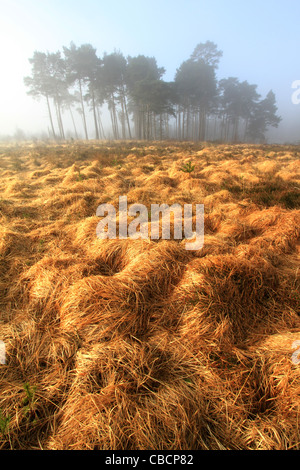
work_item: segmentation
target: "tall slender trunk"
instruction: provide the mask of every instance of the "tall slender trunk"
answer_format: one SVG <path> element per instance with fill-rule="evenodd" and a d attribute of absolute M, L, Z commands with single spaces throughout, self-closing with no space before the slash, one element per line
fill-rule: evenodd
<path fill-rule="evenodd" d="M 166 125 L 165 123 L 166 131 L 166 136 L 168 140 L 169 138 L 169 116 L 166 112 L 165 119 Z"/>
<path fill-rule="evenodd" d="M 129 136 L 130 140 L 132 137 L 130 125 L 129 115 L 127 107 L 126 98 L 124 95 L 124 105 L 125 113 L 127 124 Z"/>
<path fill-rule="evenodd" d="M 187 110 L 186 127 L 186 135 L 188 140 L 189 140 L 190 132 L 190 107 L 188 104 Z"/>
<path fill-rule="evenodd" d="M 149 105 L 147 105 L 146 112 L 146 139 L 149 140 L 150 140 L 150 116 Z"/>
<path fill-rule="evenodd" d="M 95 134 L 96 140 L 100 140 L 99 139 L 98 123 L 97 120 L 96 109 L 94 93 L 93 88 L 92 90 L 92 103 L 93 113 L 95 129 Z"/>
<path fill-rule="evenodd" d="M 245 124 L 244 135 L 243 139 L 245 143 L 246 142 L 248 129 L 249 121 L 248 117 L 247 119 L 246 117 Z"/>
<path fill-rule="evenodd" d="M 104 138 L 102 132 L 101 126 L 102 122 L 101 124 L 100 113 L 98 105 L 96 108 L 97 113 L 98 129 L 99 134 L 99 138 L 102 139 Z"/>
<path fill-rule="evenodd" d="M 237 116 L 234 120 L 233 138 L 234 142 L 237 142 L 238 140 L 238 131 L 239 123 L 239 119 Z"/>
<path fill-rule="evenodd" d="M 137 113 L 137 137 L 140 141 L 141 140 L 144 138 L 144 113 L 142 107 L 143 106 L 139 104 L 138 106 Z"/>
<path fill-rule="evenodd" d="M 111 106 L 110 110 L 111 126 L 112 126 L 113 138 L 116 139 L 116 133 L 114 119 L 113 110 Z"/>
<path fill-rule="evenodd" d="M 118 126 L 116 110 L 116 107 L 113 92 L 111 95 L 111 117 L 113 129 L 114 139 L 116 139 L 116 141 L 119 137 Z"/>
<path fill-rule="evenodd" d="M 123 98 L 121 98 L 121 123 L 122 135 L 122 139 L 126 140 L 126 131 L 125 116 L 125 112 Z"/>
<path fill-rule="evenodd" d="M 197 125 L 197 118 L 196 113 L 193 113 L 192 120 L 192 140 L 196 140 L 197 138 L 197 131 L 196 133 Z"/>
<path fill-rule="evenodd" d="M 100 138 L 106 139 L 103 126 L 100 113 L 99 107 L 97 107 L 97 113 L 99 128 L 99 132 Z"/>
<path fill-rule="evenodd" d="M 121 99 L 122 111 L 124 114 L 124 126 L 126 121 L 126 123 L 130 140 L 132 137 L 130 125 L 129 115 L 127 107 L 126 98 L 126 93 L 125 88 L 123 83 L 121 86 L 120 92 Z M 126 129 L 125 131 L 125 137 L 126 135 Z"/>
<path fill-rule="evenodd" d="M 64 133 L 60 111 L 60 107 L 57 99 L 54 100 L 56 113 L 57 121 L 60 133 L 60 138 L 64 140 L 65 140 Z"/>
<path fill-rule="evenodd" d="M 160 133 L 159 131 L 160 136 L 160 140 L 162 140 L 163 135 L 162 122 L 162 114 L 160 114 L 160 127 L 159 125 Z"/>
<path fill-rule="evenodd" d="M 152 123 L 153 129 L 153 135 L 155 142 L 157 139 L 157 135 L 156 120 L 156 116 L 157 115 L 153 114 L 153 125 Z"/>
<path fill-rule="evenodd" d="M 226 114 L 225 123 L 225 142 L 228 142 L 229 140 L 229 134 L 230 124 L 230 120 Z"/>
<path fill-rule="evenodd" d="M 143 106 L 139 106 L 138 117 L 138 137 L 140 140 L 144 139 L 144 113 L 142 107 Z"/>
<path fill-rule="evenodd" d="M 143 138 L 143 140 L 144 140 L 148 139 L 146 137 L 146 111 L 144 106 L 143 105 L 142 121 Z"/>
<path fill-rule="evenodd" d="M 214 119 L 214 125 L 213 136 L 213 140 L 216 140 L 216 136 L 217 122 L 217 117 L 215 114 Z"/>
<path fill-rule="evenodd" d="M 209 140 L 210 132 L 210 117 L 208 116 L 206 116 L 205 132 L 205 140 Z"/>
<path fill-rule="evenodd" d="M 201 141 L 205 141 L 206 125 L 206 112 L 204 108 L 202 107 L 199 114 L 199 140 Z"/>
<path fill-rule="evenodd" d="M 47 96 L 46 94 L 46 98 L 48 110 L 49 117 L 51 125 L 51 126 L 53 137 L 56 140 L 57 139 L 54 127 L 52 116 L 49 100 L 48 94 Z"/>
<path fill-rule="evenodd" d="M 177 136 L 180 141 L 181 139 L 181 134 L 182 136 L 181 131 L 181 111 L 179 107 L 178 108 L 178 132 Z"/>
<path fill-rule="evenodd" d="M 68 107 L 70 114 L 73 125 L 76 139 L 78 140 L 78 136 L 77 129 L 75 123 L 74 117 L 72 111 L 71 106 L 69 106 L 69 109 Z"/>
<path fill-rule="evenodd" d="M 226 141 L 226 118 L 224 113 L 222 117 L 221 128 L 221 139 L 222 141 Z"/>
<path fill-rule="evenodd" d="M 58 111 L 58 112 L 60 124 L 62 135 L 63 140 L 65 140 L 65 135 L 63 123 L 61 109 L 60 103 L 58 102 L 57 101 Z"/>
<path fill-rule="evenodd" d="M 139 116 L 140 118 L 140 112 L 138 106 L 135 106 L 134 113 L 134 124 L 135 134 L 135 138 L 138 139 L 140 138 L 140 121 Z"/>
<path fill-rule="evenodd" d="M 86 140 L 88 140 L 88 136 L 86 120 L 85 112 L 84 107 L 82 91 L 82 86 L 80 78 L 79 81 L 80 97 L 81 103 L 82 115 L 84 127 L 85 134 Z"/>

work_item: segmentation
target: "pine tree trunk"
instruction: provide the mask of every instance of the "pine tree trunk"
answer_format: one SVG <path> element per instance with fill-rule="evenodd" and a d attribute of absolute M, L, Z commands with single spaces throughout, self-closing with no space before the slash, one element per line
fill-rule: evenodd
<path fill-rule="evenodd" d="M 248 117 L 245 122 L 244 138 L 244 142 L 246 142 L 248 129 L 249 121 Z"/>
<path fill-rule="evenodd" d="M 146 140 L 146 133 L 145 116 L 145 110 L 143 105 L 140 113 L 140 117 L 141 133 L 141 138 L 142 140 Z"/>
<path fill-rule="evenodd" d="M 226 123 L 225 114 L 223 114 L 221 125 L 221 140 L 225 142 L 226 140 Z"/>
<path fill-rule="evenodd" d="M 59 105 L 56 99 L 54 101 L 56 113 L 57 120 L 58 126 L 60 133 L 60 137 L 63 141 L 64 139 L 64 133 L 62 125 L 62 121 L 61 119 Z"/>
<path fill-rule="evenodd" d="M 116 112 L 116 108 L 114 98 L 113 92 L 111 95 L 112 118 L 113 129 L 114 139 L 118 140 L 117 139 L 119 138 L 118 125 Z"/>
<path fill-rule="evenodd" d="M 111 106 L 110 111 L 111 123 L 113 135 L 114 140 L 115 138 L 115 125 L 114 121 L 113 110 Z"/>
<path fill-rule="evenodd" d="M 180 141 L 181 139 L 181 112 L 179 108 L 178 109 L 178 132 L 177 136 Z"/>
<path fill-rule="evenodd" d="M 65 134 L 63 124 L 62 118 L 61 109 L 59 102 L 57 104 L 58 108 L 58 112 L 60 124 L 62 136 L 63 140 L 65 140 Z"/>
<path fill-rule="evenodd" d="M 121 101 L 121 121 L 122 135 L 122 139 L 125 140 L 126 138 L 126 133 L 125 116 L 125 112 L 123 98 L 122 96 Z"/>
<path fill-rule="evenodd" d="M 166 129 L 166 138 L 169 139 L 169 116 L 167 113 L 165 117 L 166 127 L 165 125 Z"/>
<path fill-rule="evenodd" d="M 238 131 L 239 123 L 239 119 L 237 116 L 234 121 L 234 123 L 233 138 L 234 142 L 237 142 L 238 140 Z"/>
<path fill-rule="evenodd" d="M 69 106 L 69 110 L 70 114 L 74 129 L 76 139 L 78 140 L 78 136 L 77 129 L 75 123 L 74 117 L 71 109 L 71 106 Z"/>
<path fill-rule="evenodd" d="M 104 139 L 106 138 L 105 135 L 103 126 L 100 113 L 98 106 L 97 108 L 97 112 L 99 127 L 99 131 L 100 137 Z"/>
<path fill-rule="evenodd" d="M 126 95 L 125 90 L 123 85 L 122 88 L 122 98 L 124 109 L 125 116 L 128 130 L 129 137 L 130 139 L 132 138 L 130 124 L 129 116 L 127 106 L 126 99 Z"/>
<path fill-rule="evenodd" d="M 205 133 L 204 140 L 209 140 L 210 132 L 210 125 L 209 127 L 210 120 L 209 116 L 205 115 Z"/>
<path fill-rule="evenodd" d="M 186 127 L 186 135 L 188 140 L 189 140 L 190 132 L 190 108 L 189 104 L 187 110 Z"/>
<path fill-rule="evenodd" d="M 79 80 L 80 97 L 81 103 L 82 114 L 84 127 L 85 135 L 87 141 L 88 139 L 88 134 L 87 129 L 86 118 L 85 113 L 83 100 L 82 89 L 81 80 Z"/>
<path fill-rule="evenodd" d="M 199 120 L 199 140 L 201 141 L 205 141 L 206 123 L 206 113 L 204 108 L 203 107 L 200 111 Z"/>
<path fill-rule="evenodd" d="M 131 132 L 129 116 L 126 102 L 126 98 L 124 98 L 125 113 L 126 117 L 127 124 L 129 136 L 130 139 L 132 139 L 132 136 Z"/>
<path fill-rule="evenodd" d="M 197 139 L 197 135 L 196 131 L 197 127 L 197 120 L 196 113 L 193 113 L 192 122 L 192 140 L 196 140 Z"/>
<path fill-rule="evenodd" d="M 154 139 L 156 142 L 157 138 L 157 126 L 156 115 L 153 115 L 153 127 Z"/>
<path fill-rule="evenodd" d="M 225 121 L 225 142 L 228 142 L 229 140 L 229 135 L 230 121 L 228 117 L 229 116 L 226 116 Z"/>
<path fill-rule="evenodd" d="M 48 110 L 51 126 L 53 137 L 56 141 L 57 137 L 54 129 L 54 126 L 52 116 L 49 100 L 48 94 L 47 96 L 46 94 L 46 98 Z"/>
<path fill-rule="evenodd" d="M 92 89 L 92 101 L 93 113 L 95 129 L 95 134 L 96 140 L 99 140 L 98 121 L 97 123 L 96 107 L 95 102 L 94 92 Z"/>
<path fill-rule="evenodd" d="M 134 122 L 135 138 L 138 139 L 139 139 L 139 126 L 140 128 L 139 121 L 139 110 L 137 106 L 136 106 L 134 110 Z"/>
<path fill-rule="evenodd" d="M 162 114 L 160 114 L 159 129 L 159 136 L 161 142 L 162 139 L 162 134 L 163 136 L 162 129 Z"/>
<path fill-rule="evenodd" d="M 214 125 L 213 136 L 213 140 L 216 140 L 216 136 L 217 122 L 217 118 L 215 115 L 214 120 Z"/>

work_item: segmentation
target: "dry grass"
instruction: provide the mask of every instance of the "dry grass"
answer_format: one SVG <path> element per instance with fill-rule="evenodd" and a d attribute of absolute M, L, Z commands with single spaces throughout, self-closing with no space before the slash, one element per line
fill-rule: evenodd
<path fill-rule="evenodd" d="M 6 345 L 6 364 L 0 365 L 0 449 L 196 450 L 201 449 L 300 449 L 300 365 L 292 361 L 296 340 L 300 340 L 299 278 L 300 254 L 300 181 L 299 148 L 291 146 L 220 145 L 184 143 L 91 142 L 55 145 L 29 144 L 0 147 L 0 338 Z M 186 251 L 184 240 L 101 240 L 96 237 L 97 206 L 105 201 L 117 207 L 119 195 L 127 195 L 128 203 L 142 203 L 149 207 L 153 203 L 203 203 L 205 207 L 205 238 L 202 250 Z M 181 170 L 191 161 L 194 168 L 190 173 Z"/>

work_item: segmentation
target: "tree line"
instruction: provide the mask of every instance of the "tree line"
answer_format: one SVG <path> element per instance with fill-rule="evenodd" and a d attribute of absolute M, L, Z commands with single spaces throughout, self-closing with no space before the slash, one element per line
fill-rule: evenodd
<path fill-rule="evenodd" d="M 98 57 L 96 50 L 91 44 L 84 44 L 78 47 L 72 42 L 70 46 L 54 53 L 35 51 L 29 61 L 31 65 L 31 76 L 23 78 L 27 93 L 36 99 L 44 98 L 48 111 L 51 137 L 55 139 L 66 139 L 63 115 L 68 114 L 73 126 L 73 134 L 77 140 L 83 130 L 84 138 L 107 139 L 107 130 L 103 124 L 103 111 L 105 107 L 110 114 L 110 124 L 109 137 L 116 139 L 128 139 L 159 140 L 173 138 L 179 140 L 218 140 L 228 142 L 246 141 L 253 142 L 264 142 L 266 132 L 270 126 L 277 127 L 281 120 L 277 113 L 276 99 L 272 89 L 263 100 L 257 91 L 257 86 L 233 77 L 217 80 L 216 71 L 223 53 L 214 42 L 207 41 L 197 45 L 189 58 L 181 64 L 171 82 L 164 81 L 165 68 L 158 66 L 155 58 L 142 55 L 125 57 L 118 51 Z M 80 132 L 74 116 L 75 111 L 81 116 L 82 127 Z"/>

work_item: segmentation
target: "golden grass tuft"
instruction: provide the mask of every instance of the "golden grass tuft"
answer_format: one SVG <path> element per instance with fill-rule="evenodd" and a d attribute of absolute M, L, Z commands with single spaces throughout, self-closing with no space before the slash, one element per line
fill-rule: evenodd
<path fill-rule="evenodd" d="M 211 400 L 214 396 L 222 409 L 222 403 L 214 386 L 218 385 L 218 392 L 225 387 L 216 374 L 209 369 L 206 357 L 193 358 L 178 342 L 170 344 L 166 339 L 158 343 L 153 340 L 146 345 L 136 341 L 124 341 L 118 340 L 82 351 L 76 364 L 77 375 L 74 380 L 68 399 L 57 418 L 57 432 L 49 439 L 48 448 L 53 449 L 127 449 L 131 450 L 162 449 L 217 449 L 222 448 L 220 442 L 230 438 L 224 432 Z M 227 401 L 228 422 L 232 419 L 231 412 L 230 393 L 224 391 Z M 233 447 L 239 445 L 237 440 Z"/>

